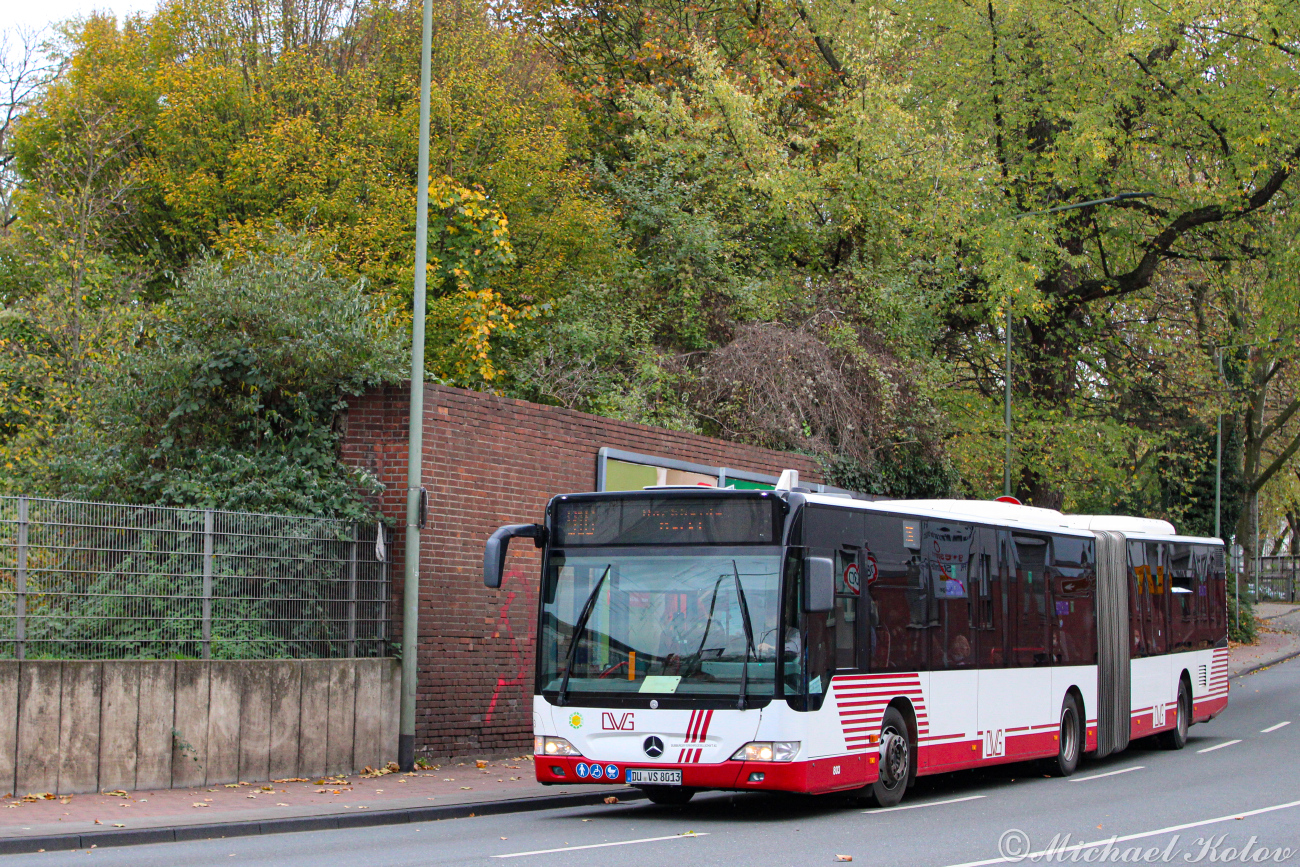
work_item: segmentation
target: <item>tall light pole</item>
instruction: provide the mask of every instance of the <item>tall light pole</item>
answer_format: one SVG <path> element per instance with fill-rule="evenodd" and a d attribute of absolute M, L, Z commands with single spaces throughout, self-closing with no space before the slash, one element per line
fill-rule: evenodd
<path fill-rule="evenodd" d="M 1011 379 L 1011 308 L 1008 300 L 1006 315 L 1005 338 L 1005 367 L 1004 434 L 1005 453 L 1004 458 L 1004 496 L 1011 497 L 1011 448 L 1012 432 L 1011 409 L 1012 392 Z"/>
<path fill-rule="evenodd" d="M 417 197 L 410 386 L 408 475 L 405 531 L 402 667 L 398 760 L 401 771 L 410 772 L 415 768 L 415 717 L 418 676 L 418 631 L 420 527 L 422 476 L 424 353 L 424 334 L 426 310 L 427 242 L 431 60 L 432 0 L 423 0 Z"/>
<path fill-rule="evenodd" d="M 1222 463 L 1223 415 L 1221 410 L 1217 413 L 1216 446 L 1216 469 L 1214 537 L 1222 540 L 1221 529 L 1221 507 Z M 1216 346 L 1215 351 L 1217 368 L 1220 379 L 1226 382 L 1223 371 L 1222 352 L 1223 346 Z"/>
<path fill-rule="evenodd" d="M 1008 299 L 1006 315 L 1005 356 L 1004 439 L 1004 496 L 1011 497 L 1011 449 L 1012 433 L 1011 410 L 1012 389 L 1011 382 L 1011 358 L 1012 340 L 1010 299 Z M 1105 198 L 1056 207 L 1040 211 L 1020 213 L 1011 218 L 1020 219 L 1027 217 L 1044 215 L 1135 199 L 1153 197 L 1156 193 L 1128 192 Z"/>

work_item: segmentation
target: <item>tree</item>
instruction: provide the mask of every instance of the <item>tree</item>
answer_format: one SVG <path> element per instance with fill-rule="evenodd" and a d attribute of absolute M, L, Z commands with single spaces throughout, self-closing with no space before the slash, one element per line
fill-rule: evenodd
<path fill-rule="evenodd" d="M 1103 314 L 1109 305 L 1146 293 L 1169 265 L 1236 255 L 1258 222 L 1277 210 L 1300 154 L 1294 103 L 1273 96 L 1296 88 L 1295 42 L 1300 26 L 1296 9 L 1251 2 L 1227 8 L 1204 2 L 1117 10 L 1100 3 L 989 3 L 977 5 L 925 4 L 906 7 L 907 26 L 920 60 L 913 80 L 915 105 L 953 105 L 968 138 L 989 142 L 986 179 L 973 214 L 954 223 L 954 301 L 947 308 L 949 331 L 941 350 L 978 370 L 1006 307 L 1015 315 L 1018 344 L 1018 404 L 1073 415 L 1091 385 L 1083 371 L 1107 368 L 1097 349 L 1110 325 Z M 1034 503 L 1060 503 L 1060 488 L 1034 464 L 1025 463 L 1019 487 Z M 1024 214 L 1127 192 L 1150 196 L 1017 219 Z M 997 390 L 985 377 L 985 392 Z"/>
<path fill-rule="evenodd" d="M 57 71 L 48 63 L 43 60 L 39 52 L 37 35 L 32 31 L 0 31 L 0 237 L 5 237 L 19 216 L 14 198 L 20 180 L 15 170 L 13 143 L 15 127 L 40 90 Z"/>
<path fill-rule="evenodd" d="M 129 168 L 131 131 L 112 108 L 90 101 L 76 108 L 77 125 L 64 128 L 62 136 L 46 139 L 41 176 L 24 184 L 17 197 L 23 217 L 4 240 L 5 307 L 0 309 L 0 457 L 10 483 L 41 479 L 48 463 L 48 452 L 61 427 L 78 416 L 83 398 L 98 372 L 97 360 L 113 354 L 128 340 L 135 313 L 128 302 L 137 286 L 130 268 L 108 255 L 106 236 L 132 217 L 129 201 L 136 177 Z"/>
<path fill-rule="evenodd" d="M 74 425 L 66 429 L 52 457 L 51 488 L 74 497 L 201 507 L 363 517 L 367 512 L 356 493 L 375 484 L 338 464 L 335 424 L 344 397 L 399 377 L 404 367 L 407 322 L 395 309 L 376 308 L 359 283 L 341 280 L 327 271 L 325 252 L 308 237 L 283 233 L 263 241 L 263 252 L 204 258 L 185 274 L 169 301 L 146 316 L 141 345 L 105 361 L 101 382 Z"/>

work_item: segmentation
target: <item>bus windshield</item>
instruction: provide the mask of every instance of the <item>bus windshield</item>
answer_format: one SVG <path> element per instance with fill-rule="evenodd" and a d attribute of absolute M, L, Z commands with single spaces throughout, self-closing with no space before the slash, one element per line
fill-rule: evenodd
<path fill-rule="evenodd" d="M 568 667 L 567 696 L 589 693 L 616 695 L 738 697 L 742 682 L 747 696 L 773 696 L 775 683 L 781 558 L 780 548 L 610 548 L 551 552 L 544 580 L 539 692 L 559 693 Z M 574 646 L 575 632 L 589 603 L 590 610 Z"/>

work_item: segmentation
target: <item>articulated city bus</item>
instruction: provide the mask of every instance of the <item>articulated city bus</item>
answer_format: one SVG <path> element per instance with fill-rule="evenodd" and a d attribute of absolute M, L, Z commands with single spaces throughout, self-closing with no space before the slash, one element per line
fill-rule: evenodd
<path fill-rule="evenodd" d="M 1103 756 L 1124 749 L 1131 739 L 1155 735 L 1173 750 L 1185 745 L 1189 725 L 1214 718 L 1227 704 L 1226 579 L 1221 540 L 1178 536 L 1169 522 L 1142 518 L 1079 516 L 1008 503 L 946 500 L 870 501 L 800 490 L 787 474 L 775 491 L 686 488 L 563 495 L 550 500 L 544 525 L 510 525 L 495 532 L 485 551 L 485 583 L 499 588 L 509 538 L 530 537 L 543 552 L 533 720 L 536 776 L 542 783 L 623 783 L 641 787 L 655 803 L 685 804 L 697 790 L 774 790 L 809 793 L 856 792 L 884 806 L 897 804 L 916 776 L 1007 762 L 1042 760 L 1061 776 L 1073 773 L 1083 752 Z"/>

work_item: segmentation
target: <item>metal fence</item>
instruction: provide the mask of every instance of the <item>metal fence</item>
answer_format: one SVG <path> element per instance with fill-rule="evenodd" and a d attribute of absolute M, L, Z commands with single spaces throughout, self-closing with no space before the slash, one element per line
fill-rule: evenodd
<path fill-rule="evenodd" d="M 1282 602 L 1293 603 L 1297 601 L 1297 577 L 1300 570 L 1300 556 L 1265 556 L 1260 558 L 1256 598 L 1260 601 Z"/>
<path fill-rule="evenodd" d="M 231 659 L 361 657 L 387 655 L 389 582 L 384 527 L 327 519 L 0 496 L 0 658 L 124 659 L 197 658 Z"/>

